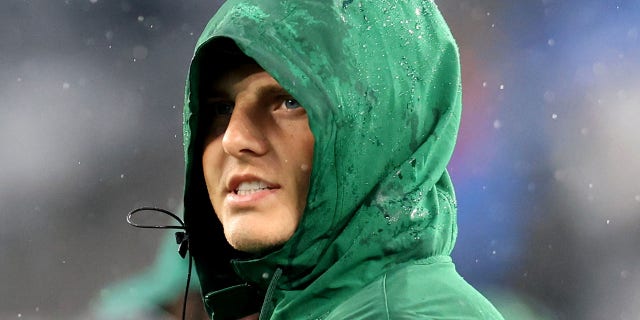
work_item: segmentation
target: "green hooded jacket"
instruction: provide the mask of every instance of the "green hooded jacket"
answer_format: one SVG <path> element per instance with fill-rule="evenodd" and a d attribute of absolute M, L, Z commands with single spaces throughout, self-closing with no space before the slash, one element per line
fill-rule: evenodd
<path fill-rule="evenodd" d="M 185 221 L 190 237 L 190 249 L 194 259 L 207 309 L 214 320 L 233 319 L 259 311 L 262 319 L 503 319 L 494 307 L 456 272 L 450 256 L 457 235 L 455 194 L 446 168 L 455 145 L 461 112 L 461 92 L 459 58 L 456 44 L 434 2 L 426 0 L 229 0 L 218 11 L 199 38 L 187 81 L 185 97 L 184 128 L 186 170 Z M 228 245 L 209 201 L 203 177 L 201 159 L 203 133 L 199 117 L 198 86 L 205 54 L 209 63 L 225 64 L 225 57 L 214 55 L 224 50 L 228 39 L 233 40 L 242 52 L 253 59 L 305 107 L 315 140 L 313 163 L 306 209 L 295 233 L 283 247 L 265 256 L 253 257 L 237 252 Z"/>

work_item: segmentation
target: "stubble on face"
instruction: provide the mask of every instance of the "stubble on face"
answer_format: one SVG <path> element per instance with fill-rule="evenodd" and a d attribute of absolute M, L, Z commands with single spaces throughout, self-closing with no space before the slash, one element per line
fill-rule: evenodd
<path fill-rule="evenodd" d="M 267 73 L 256 65 L 233 69 L 212 85 L 215 96 L 206 98 L 211 103 L 204 108 L 233 109 L 226 115 L 221 112 L 212 112 L 217 115 L 210 120 L 210 130 L 206 140 L 202 159 L 205 179 L 211 202 L 218 217 L 223 226 L 226 239 L 237 250 L 259 254 L 275 250 L 292 237 L 297 228 L 306 204 L 313 154 L 314 139 L 309 127 L 306 113 L 288 93 Z"/>

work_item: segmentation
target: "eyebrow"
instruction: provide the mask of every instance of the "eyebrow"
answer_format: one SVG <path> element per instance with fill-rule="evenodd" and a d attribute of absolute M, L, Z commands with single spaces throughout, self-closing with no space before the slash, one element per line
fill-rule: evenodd
<path fill-rule="evenodd" d="M 288 92 L 278 84 L 270 84 L 259 87 L 257 90 L 257 94 L 259 98 L 262 98 L 270 96 L 290 96 L 292 95 Z M 220 90 L 212 89 L 209 93 L 205 95 L 205 101 L 210 102 L 216 102 L 231 99 L 226 92 Z"/>
<path fill-rule="evenodd" d="M 258 96 L 260 97 L 272 95 L 278 96 L 287 95 L 287 96 L 291 94 L 287 92 L 287 91 L 278 84 L 270 84 L 268 85 L 262 86 L 258 88 Z"/>

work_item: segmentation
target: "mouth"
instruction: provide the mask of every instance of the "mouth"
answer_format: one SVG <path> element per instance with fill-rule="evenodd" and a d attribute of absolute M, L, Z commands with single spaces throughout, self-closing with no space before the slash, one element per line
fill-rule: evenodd
<path fill-rule="evenodd" d="M 233 193 L 237 195 L 242 196 L 248 195 L 259 192 L 265 190 L 272 190 L 277 188 L 269 185 L 262 181 L 257 180 L 255 181 L 247 181 L 239 183 L 237 187 L 233 189 Z"/>

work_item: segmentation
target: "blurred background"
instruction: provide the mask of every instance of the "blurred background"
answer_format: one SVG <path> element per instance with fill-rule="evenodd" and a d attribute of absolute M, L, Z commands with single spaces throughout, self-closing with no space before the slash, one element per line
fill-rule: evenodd
<path fill-rule="evenodd" d="M 459 238 L 453 257 L 461 274 L 494 301 L 508 319 L 640 319 L 640 125 L 640 0 L 441 1 L 437 1 L 460 46 L 463 73 L 464 111 L 458 146 L 450 167 L 459 203 Z M 171 275 L 156 272 L 158 264 L 182 264 L 178 254 L 164 254 L 175 249 L 165 232 L 134 229 L 125 223 L 126 212 L 146 204 L 178 211 L 183 187 L 181 113 L 185 75 L 197 36 L 221 2 L 208 0 L 3 0 L 0 4 L 0 298 L 0 319 L 109 319 L 104 310 L 118 306 L 130 315 L 140 312 L 135 302 L 146 296 L 137 288 L 172 282 L 170 298 L 161 298 L 162 317 L 168 319 L 183 290 L 186 267 Z"/>

